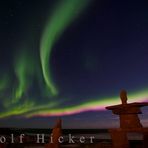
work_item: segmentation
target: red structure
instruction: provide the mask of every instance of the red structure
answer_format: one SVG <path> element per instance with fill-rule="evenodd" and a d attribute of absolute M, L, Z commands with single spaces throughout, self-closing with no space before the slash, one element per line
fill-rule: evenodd
<path fill-rule="evenodd" d="M 143 134 L 143 148 L 148 148 L 148 141 L 147 143 L 148 135 L 148 128 L 144 128 L 140 122 L 139 116 L 137 115 L 142 113 L 140 109 L 141 107 L 148 106 L 148 103 L 145 102 L 141 103 L 127 103 L 127 92 L 124 90 L 123 89 L 120 93 L 120 96 L 122 104 L 111 106 L 106 107 L 106 109 L 110 110 L 114 113 L 113 114 L 119 115 L 120 119 L 120 128 L 114 129 L 110 129 L 109 132 L 110 132 L 113 143 L 113 147 L 116 148 L 129 148 L 129 143 L 127 137 L 127 133 L 130 132 L 139 132 Z"/>
<path fill-rule="evenodd" d="M 57 122 L 52 131 L 52 136 L 53 137 L 52 140 L 53 138 L 52 144 L 50 140 L 52 139 L 49 139 L 49 143 L 47 144 L 45 144 L 45 148 L 59 148 L 60 147 L 59 138 L 61 135 L 62 137 L 62 120 L 60 119 L 58 119 Z"/>

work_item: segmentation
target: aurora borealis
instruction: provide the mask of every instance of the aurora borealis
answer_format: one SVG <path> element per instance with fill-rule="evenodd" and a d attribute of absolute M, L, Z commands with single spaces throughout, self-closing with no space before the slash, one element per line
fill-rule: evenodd
<path fill-rule="evenodd" d="M 39 0 L 35 5 L 33 1 L 15 0 L 12 2 L 8 0 L 7 2 L 2 2 L 1 27 L 1 44 L 0 67 L 0 116 L 2 124 L 9 125 L 9 120 L 15 119 L 28 120 L 28 124 L 35 118 L 41 119 L 46 118 L 53 118 L 58 116 L 62 116 L 66 120 L 70 119 L 71 124 L 76 115 L 82 117 L 81 124 L 83 121 L 83 116 L 88 115 L 94 113 L 94 119 L 99 113 L 106 115 L 110 114 L 104 110 L 105 106 L 120 103 L 118 95 L 120 90 L 124 88 L 128 91 L 129 102 L 144 101 L 148 101 L 148 82 L 147 78 L 148 72 L 147 68 L 148 56 L 147 48 L 148 46 L 146 36 L 148 32 L 147 25 L 147 11 L 145 2 L 134 1 L 134 6 L 132 2 L 124 1 L 120 1 L 111 2 L 108 0 L 104 1 L 90 0 L 55 0 L 57 1 L 46 0 L 43 2 Z M 97 127 L 92 122 L 88 127 Z M 147 119 L 144 115 L 142 118 L 148 124 Z M 147 115 L 147 108 L 144 110 Z M 101 120 L 105 117 L 101 116 Z"/>
<path fill-rule="evenodd" d="M 80 14 L 80 10 L 81 12 L 84 6 L 85 8 L 86 2 L 87 4 L 89 0 L 85 0 L 80 1 L 76 0 L 73 0 L 69 1 L 60 1 L 58 5 L 55 9 L 52 16 L 50 18 L 46 28 L 43 34 L 43 36 L 41 40 L 41 47 L 40 51 L 42 70 L 43 74 L 46 84 L 50 90 L 52 95 L 57 95 L 57 91 L 50 77 L 51 77 L 50 67 L 48 63 L 49 63 L 50 56 L 52 49 L 53 46 L 55 42 L 59 37 L 62 33 L 63 31 L 68 25 L 76 16 Z"/>

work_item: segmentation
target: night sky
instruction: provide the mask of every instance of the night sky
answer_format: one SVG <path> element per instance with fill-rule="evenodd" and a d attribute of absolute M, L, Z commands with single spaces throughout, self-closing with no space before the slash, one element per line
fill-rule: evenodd
<path fill-rule="evenodd" d="M 39 0 L 35 1 L 31 0 L 1 0 L 0 3 L 0 127 L 24 127 L 45 128 L 52 127 L 58 117 L 63 118 L 63 128 L 102 128 L 115 127 L 119 126 L 118 117 L 110 112 L 105 110 L 105 106 L 116 104 L 120 104 L 119 93 L 121 89 L 126 89 L 129 95 L 129 102 L 139 102 L 143 101 L 148 102 L 148 9 L 148 2 L 145 0 L 112 0 Z M 140 115 L 143 125 L 148 126 L 148 106 L 142 109 L 144 114 Z"/>

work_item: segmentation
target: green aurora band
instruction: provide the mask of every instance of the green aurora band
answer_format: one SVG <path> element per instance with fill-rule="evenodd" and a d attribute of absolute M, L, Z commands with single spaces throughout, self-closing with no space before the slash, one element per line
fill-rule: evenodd
<path fill-rule="evenodd" d="M 111 105 L 115 104 L 120 103 L 119 97 L 115 97 L 117 96 L 108 98 L 110 97 L 103 98 L 93 99 L 93 98 L 89 101 L 82 103 L 79 105 L 69 107 L 59 108 L 60 103 L 51 103 L 44 105 L 40 105 L 36 106 L 35 102 L 27 101 L 18 106 L 13 107 L 9 108 L 6 112 L 0 113 L 0 118 L 12 116 L 16 116 L 21 115 L 24 117 L 29 118 L 35 116 L 53 116 L 68 115 L 82 112 L 89 111 L 93 111 L 104 110 L 106 105 L 107 107 L 109 103 Z M 129 94 L 130 102 L 132 102 L 136 100 L 140 101 L 144 101 L 147 100 L 148 96 L 148 90 L 144 90 L 146 91 L 140 91 L 135 93 Z"/>
<path fill-rule="evenodd" d="M 51 17 L 50 17 L 46 27 L 43 33 L 42 40 L 41 38 L 40 55 L 42 68 L 43 74 L 44 79 L 47 86 L 51 92 L 52 95 L 57 95 L 58 93 L 58 91 L 55 86 L 52 79 L 52 73 L 50 69 L 51 67 L 49 64 L 51 56 L 52 48 L 57 40 L 59 39 L 61 35 L 69 24 L 73 21 L 88 4 L 88 2 L 91 0 L 61 0 L 56 7 L 53 12 Z"/>
<path fill-rule="evenodd" d="M 31 84 L 31 76 L 33 76 L 34 70 L 34 64 L 33 64 L 34 62 L 32 57 L 29 55 L 32 55 L 28 53 L 24 50 L 20 52 L 15 59 L 16 59 L 14 66 L 15 72 L 18 82 L 18 87 L 16 89 L 15 96 L 14 94 L 14 99 L 11 101 L 14 103 L 18 101 L 27 90 L 27 87 L 28 89 L 30 82 Z"/>

